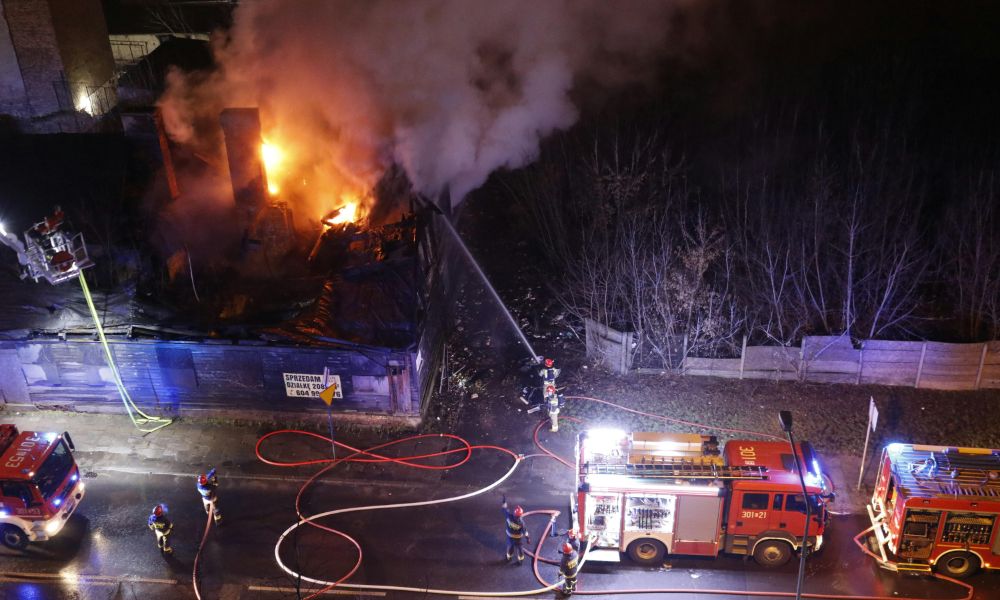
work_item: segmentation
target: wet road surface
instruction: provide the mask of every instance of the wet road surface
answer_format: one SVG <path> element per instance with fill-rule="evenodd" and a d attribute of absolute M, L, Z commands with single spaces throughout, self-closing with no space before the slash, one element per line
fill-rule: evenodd
<path fill-rule="evenodd" d="M 22 552 L 0 549 L 0 599 L 194 599 L 190 573 L 206 519 L 194 487 L 194 476 L 102 470 L 89 472 L 87 497 L 60 536 Z M 471 499 L 445 505 L 363 512 L 325 518 L 318 522 L 350 532 L 364 550 L 364 562 L 350 581 L 358 583 L 502 592 L 540 588 L 527 561 L 523 566 L 505 564 L 499 498 L 501 491 L 528 509 L 567 509 L 571 472 L 548 459 L 529 459 L 502 487 Z M 202 598 L 233 600 L 296 598 L 299 583 L 304 597 L 317 586 L 298 581 L 278 568 L 274 556 L 275 540 L 295 521 L 293 503 L 300 486 L 315 466 L 293 471 L 276 469 L 272 475 L 220 471 L 223 526 L 210 530 L 200 561 Z M 666 568 L 644 568 L 626 563 L 616 565 L 588 564 L 580 576 L 580 591 L 596 592 L 627 588 L 688 590 L 667 597 L 688 599 L 709 597 L 696 590 L 794 591 L 797 562 L 769 572 L 737 556 L 717 559 L 671 558 Z M 883 572 L 855 548 L 850 538 L 866 526 L 860 517 L 835 517 L 824 550 L 808 563 L 806 592 L 942 599 L 963 597 L 964 592 L 950 583 Z M 459 495 L 493 482 L 510 466 L 510 459 L 478 453 L 473 461 L 442 477 L 438 472 L 409 473 L 406 479 L 367 477 L 315 485 L 303 498 L 307 515 L 349 506 L 417 501 Z M 357 557 L 352 545 L 340 537 L 306 526 L 291 534 L 280 550 L 283 561 L 315 579 L 334 580 L 349 572 Z M 174 556 L 162 557 L 145 522 L 152 505 L 165 501 L 175 524 Z M 977 587 L 976 600 L 1000 597 L 997 575 L 981 574 L 969 581 Z M 371 590 L 359 592 L 345 589 L 326 597 L 417 598 L 424 594 Z M 546 522 L 544 515 L 529 519 L 529 526 L 538 536 Z M 542 577 L 555 582 L 555 567 L 541 564 Z M 557 559 L 555 540 L 547 541 L 542 553 Z M 664 594 L 642 594 L 629 597 L 662 598 Z M 77 458 L 87 472 L 85 452 Z M 746 594 L 713 597 L 750 598 Z"/>

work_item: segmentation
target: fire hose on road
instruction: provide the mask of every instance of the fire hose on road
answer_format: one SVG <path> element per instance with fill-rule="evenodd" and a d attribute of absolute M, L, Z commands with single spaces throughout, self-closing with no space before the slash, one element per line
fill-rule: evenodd
<path fill-rule="evenodd" d="M 561 582 L 537 589 L 512 592 L 452 590 L 385 585 L 352 584 L 346 582 L 359 568 L 363 559 L 363 551 L 357 541 L 346 533 L 314 522 L 321 518 L 354 512 L 418 507 L 462 501 L 488 492 L 501 484 L 513 474 L 525 458 L 505 448 L 486 445 L 473 446 L 463 439 L 449 434 L 428 434 L 408 437 L 363 450 L 336 442 L 340 446 L 353 453 L 345 457 L 293 462 L 279 462 L 266 459 L 260 452 L 260 446 L 266 439 L 275 435 L 292 433 L 315 437 L 329 441 L 325 436 L 298 430 L 283 430 L 263 436 L 258 442 L 256 451 L 259 458 L 268 464 L 280 466 L 295 466 L 330 463 L 302 485 L 296 499 L 296 510 L 300 520 L 286 529 L 280 536 L 275 546 L 275 559 L 279 567 L 292 577 L 325 587 L 306 597 L 313 598 L 335 587 L 364 590 L 400 591 L 429 594 L 500 597 L 530 596 L 555 589 Z M 463 495 L 440 499 L 412 502 L 351 507 L 327 511 L 308 516 L 302 516 L 299 505 L 302 493 L 321 475 L 341 462 L 390 462 L 421 469 L 440 470 L 452 469 L 467 462 L 473 450 L 493 450 L 509 454 L 514 460 L 509 470 L 487 486 Z M 355 564 L 348 573 L 334 581 L 319 579 L 305 576 L 286 565 L 281 559 L 280 552 L 283 541 L 298 528 L 307 524 L 337 535 L 349 541 L 356 548 L 358 555 Z M 389 446 L 423 438 L 443 438 L 459 441 L 462 447 L 444 451 L 403 457 L 388 457 L 374 452 Z M 443 465 L 432 465 L 420 464 L 414 461 L 433 458 L 456 453 L 465 453 L 464 457 L 455 464 Z"/>
<path fill-rule="evenodd" d="M 402 438 L 362 450 L 339 442 L 334 443 L 351 453 L 341 458 L 322 458 L 292 462 L 284 462 L 268 459 L 261 453 L 261 445 L 273 436 L 288 434 L 311 436 L 329 443 L 332 439 L 316 433 L 298 430 L 281 430 L 269 433 L 258 440 L 255 452 L 260 460 L 273 466 L 288 467 L 311 465 L 326 465 L 304 483 L 296 495 L 295 508 L 299 520 L 281 533 L 274 547 L 274 555 L 279 568 L 292 577 L 324 587 L 306 597 L 314 598 L 336 587 L 357 590 L 408 592 L 425 594 L 491 597 L 519 597 L 536 595 L 557 589 L 563 582 L 559 580 L 553 583 L 546 581 L 539 569 L 539 562 L 553 564 L 551 560 L 541 558 L 543 546 L 548 537 L 554 517 L 561 513 L 556 510 L 541 510 L 529 512 L 525 516 L 548 515 L 550 519 L 533 552 L 527 551 L 533 561 L 534 574 L 542 588 L 513 591 L 452 590 L 423 587 L 347 583 L 348 579 L 356 573 L 363 561 L 363 551 L 359 543 L 347 533 L 315 522 L 322 518 L 358 512 L 420 507 L 463 501 L 491 491 L 511 477 L 526 458 L 542 457 L 554 459 L 572 469 L 571 463 L 544 447 L 539 438 L 540 429 L 547 423 L 543 419 L 534 430 L 534 440 L 541 453 L 525 456 L 503 447 L 491 445 L 473 445 L 464 439 L 450 434 L 426 434 Z M 326 472 L 343 462 L 392 463 L 419 469 L 446 470 L 468 463 L 474 450 L 489 450 L 509 454 L 513 460 L 511 467 L 497 479 L 482 488 L 465 494 L 439 499 L 410 502 L 349 507 L 326 511 L 307 516 L 302 514 L 300 502 L 305 490 Z M 286 538 L 304 524 L 339 536 L 348 541 L 357 550 L 357 560 L 347 573 L 333 580 L 310 577 L 294 570 L 281 559 L 281 548 Z M 675 588 L 633 588 L 605 590 L 577 590 L 575 594 L 590 595 L 661 594 L 690 594 L 782 598 L 795 597 L 795 592 Z M 379 452 L 389 447 L 425 438 L 445 438 L 458 443 L 459 447 L 437 452 L 398 457 L 387 456 Z M 581 396 L 573 396 L 568 398 L 596 402 L 629 412 L 665 421 L 705 429 L 773 438 L 777 436 L 739 429 L 711 426 L 635 410 L 600 399 Z M 895 595 L 852 595 L 806 592 L 801 597 L 828 600 L 922 600 Z M 967 594 L 958 600 L 971 600 L 975 589 L 966 583 L 934 573 L 935 578 L 963 587 Z M 432 465 L 418 462 L 453 454 L 460 455 L 459 460 L 445 465 Z M 590 543 L 581 555 L 580 568 L 586 562 Z M 854 541 L 865 550 L 859 540 L 868 531 L 858 534 Z"/>

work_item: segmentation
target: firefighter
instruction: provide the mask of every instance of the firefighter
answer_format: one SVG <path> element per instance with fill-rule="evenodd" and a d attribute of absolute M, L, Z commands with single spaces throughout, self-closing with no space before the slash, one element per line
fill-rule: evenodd
<path fill-rule="evenodd" d="M 555 526 L 556 519 L 554 515 L 550 520 L 550 526 L 551 530 L 550 537 L 557 537 L 566 536 L 565 543 L 570 543 L 575 551 L 579 553 L 581 543 L 584 539 L 584 535 L 572 528 L 560 531 Z"/>
<path fill-rule="evenodd" d="M 550 431 L 554 432 L 558 432 L 558 415 L 564 403 L 564 399 L 562 395 L 558 394 L 557 389 L 553 386 L 547 386 L 544 391 L 544 402 L 547 407 L 549 419 L 551 424 Z"/>
<path fill-rule="evenodd" d="M 543 389 L 549 386 L 556 386 L 556 380 L 560 373 L 560 369 L 554 367 L 554 360 L 551 358 L 545 358 L 543 362 L 543 367 L 538 373 L 542 380 L 542 387 Z"/>
<path fill-rule="evenodd" d="M 564 581 L 562 591 L 564 595 L 568 596 L 574 593 L 576 585 L 578 566 L 578 553 L 573 544 L 568 541 L 562 544 L 561 550 L 562 554 L 560 565 L 560 574 Z"/>
<path fill-rule="evenodd" d="M 40 236 L 52 235 L 51 234 L 57 231 L 64 221 L 65 215 L 60 206 L 56 205 L 51 216 L 47 216 L 44 220 L 36 225 L 32 230 Z"/>
<path fill-rule="evenodd" d="M 222 517 L 218 509 L 217 496 L 218 479 L 216 474 L 216 470 L 213 467 L 207 474 L 199 475 L 197 479 L 197 489 L 201 497 L 205 511 L 212 514 L 215 524 L 219 524 Z"/>
<path fill-rule="evenodd" d="M 169 541 L 169 537 L 174 526 L 166 514 L 166 509 L 163 504 L 157 504 L 153 509 L 148 519 L 147 527 L 155 532 L 157 545 L 161 552 L 165 554 L 172 554 L 173 550 L 170 546 Z"/>
<path fill-rule="evenodd" d="M 73 255 L 70 251 L 70 238 L 60 229 L 66 216 L 60 206 L 56 205 L 51 216 L 47 216 L 43 221 L 35 225 L 28 233 L 43 251 L 51 266 L 65 272 L 71 266 L 74 259 Z"/>
<path fill-rule="evenodd" d="M 504 514 L 507 540 L 506 551 L 506 560 L 510 561 L 516 551 L 518 564 L 523 563 L 524 557 L 523 542 L 526 541 L 530 543 L 529 534 L 525 526 L 523 519 L 524 509 L 520 506 L 515 506 L 513 511 L 508 510 L 508 505 L 504 495 L 501 506 Z"/>

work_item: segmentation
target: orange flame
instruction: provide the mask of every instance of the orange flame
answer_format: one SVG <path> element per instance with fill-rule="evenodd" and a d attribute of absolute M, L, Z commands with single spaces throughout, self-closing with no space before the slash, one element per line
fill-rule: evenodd
<path fill-rule="evenodd" d="M 350 223 L 354 222 L 357 217 L 357 202 L 349 202 L 340 208 L 337 215 L 330 220 L 331 224 Z"/>
<path fill-rule="evenodd" d="M 281 166 L 285 159 L 285 153 L 280 147 L 266 140 L 264 140 L 261 146 L 261 157 L 264 167 L 265 173 L 268 183 L 268 190 L 271 195 L 275 195 L 281 190 L 275 182 Z"/>
<path fill-rule="evenodd" d="M 358 219 L 358 214 L 359 202 L 352 196 L 346 194 L 340 198 L 344 203 L 341 207 L 330 212 L 321 218 L 322 223 L 328 227 L 340 224 L 355 223 Z"/>

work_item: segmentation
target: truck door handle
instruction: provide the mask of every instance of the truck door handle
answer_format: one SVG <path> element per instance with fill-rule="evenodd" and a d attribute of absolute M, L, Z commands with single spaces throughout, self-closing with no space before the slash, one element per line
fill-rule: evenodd
<path fill-rule="evenodd" d="M 779 522 L 779 527 L 782 528 L 787 528 L 787 524 L 783 522 L 781 522 L 780 524 Z"/>
<path fill-rule="evenodd" d="M 743 526 L 743 522 L 741 521 L 736 521 L 736 526 Z"/>

